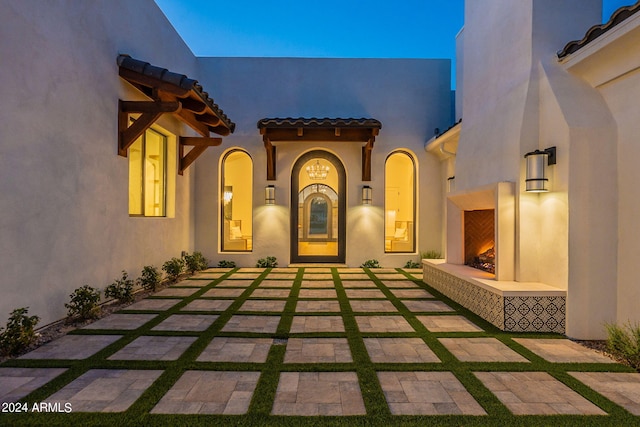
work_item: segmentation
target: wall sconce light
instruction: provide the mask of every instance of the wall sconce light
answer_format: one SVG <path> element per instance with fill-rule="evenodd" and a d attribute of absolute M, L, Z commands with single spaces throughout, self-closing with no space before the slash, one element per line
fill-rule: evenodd
<path fill-rule="evenodd" d="M 556 164 L 556 147 L 555 146 L 542 150 L 537 150 L 525 154 L 526 164 L 526 192 L 545 192 L 549 191 L 546 170 L 547 166 L 554 165 Z"/>
<path fill-rule="evenodd" d="M 364 205 L 368 205 L 372 204 L 372 188 L 369 186 L 364 185 L 362 189 L 362 204 Z"/>
<path fill-rule="evenodd" d="M 267 185 L 265 188 L 265 204 L 268 205 L 274 205 L 275 203 L 275 186 L 273 185 Z"/>
<path fill-rule="evenodd" d="M 448 193 L 455 192 L 455 176 L 451 176 L 447 178 L 447 191 Z"/>

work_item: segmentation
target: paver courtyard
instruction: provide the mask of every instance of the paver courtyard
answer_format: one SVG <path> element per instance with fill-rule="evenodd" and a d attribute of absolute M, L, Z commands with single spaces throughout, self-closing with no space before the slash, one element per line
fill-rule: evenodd
<path fill-rule="evenodd" d="M 0 414 L 0 425 L 73 424 L 83 412 L 93 424 L 169 424 L 183 418 L 185 424 L 276 424 L 285 417 L 300 417 L 296 423 L 313 424 L 320 418 L 347 425 L 352 416 L 370 424 L 424 425 L 430 417 L 435 424 L 508 425 L 511 416 L 526 421 L 528 416 L 563 416 L 562 422 L 581 424 L 579 416 L 589 415 L 592 422 L 608 425 L 629 425 L 629 420 L 640 423 L 640 374 L 603 356 L 558 335 L 506 334 L 444 297 L 410 273 L 401 269 L 368 270 L 321 268 L 207 270 L 20 357 L 0 365 L 0 400 L 9 403 L 25 398 L 27 402 L 71 403 L 72 413 L 49 414 L 47 420 L 34 414 Z M 178 418 L 164 422 L 168 414 Z"/>

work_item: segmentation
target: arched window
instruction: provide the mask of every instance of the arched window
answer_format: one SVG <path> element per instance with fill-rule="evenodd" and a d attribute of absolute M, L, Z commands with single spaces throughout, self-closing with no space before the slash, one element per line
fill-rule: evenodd
<path fill-rule="evenodd" d="M 253 166 L 251 157 L 245 152 L 235 148 L 225 154 L 222 161 L 222 174 L 220 193 L 221 215 L 221 252 L 239 252 L 252 250 L 253 180 Z"/>
<path fill-rule="evenodd" d="M 385 251 L 390 253 L 415 252 L 416 245 L 415 196 L 416 192 L 415 171 L 415 164 L 413 158 L 405 151 L 395 151 L 388 156 L 385 163 Z"/>

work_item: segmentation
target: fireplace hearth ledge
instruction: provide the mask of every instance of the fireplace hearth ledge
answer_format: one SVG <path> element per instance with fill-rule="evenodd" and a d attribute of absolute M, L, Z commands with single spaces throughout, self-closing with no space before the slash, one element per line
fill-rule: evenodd
<path fill-rule="evenodd" d="M 502 330 L 513 332 L 550 332 L 565 333 L 566 291 L 543 283 L 533 282 L 495 281 L 493 274 L 462 265 L 449 264 L 444 260 L 430 260 L 422 260 L 424 282 Z"/>

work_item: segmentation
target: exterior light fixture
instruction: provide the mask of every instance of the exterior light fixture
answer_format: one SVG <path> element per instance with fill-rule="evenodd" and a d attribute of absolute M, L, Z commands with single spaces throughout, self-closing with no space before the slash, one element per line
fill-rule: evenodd
<path fill-rule="evenodd" d="M 275 203 L 275 186 L 273 185 L 267 185 L 265 188 L 265 204 L 268 205 L 274 205 Z"/>
<path fill-rule="evenodd" d="M 556 164 L 556 147 L 555 146 L 542 150 L 537 150 L 525 154 L 526 164 L 526 192 L 549 192 L 548 181 L 546 172 L 547 166 L 554 165 Z"/>
<path fill-rule="evenodd" d="M 447 178 L 447 191 L 448 193 L 455 192 L 455 176 L 451 176 Z"/>
<path fill-rule="evenodd" d="M 369 186 L 364 185 L 362 189 L 362 204 L 364 205 L 368 205 L 372 204 L 372 188 Z"/>

